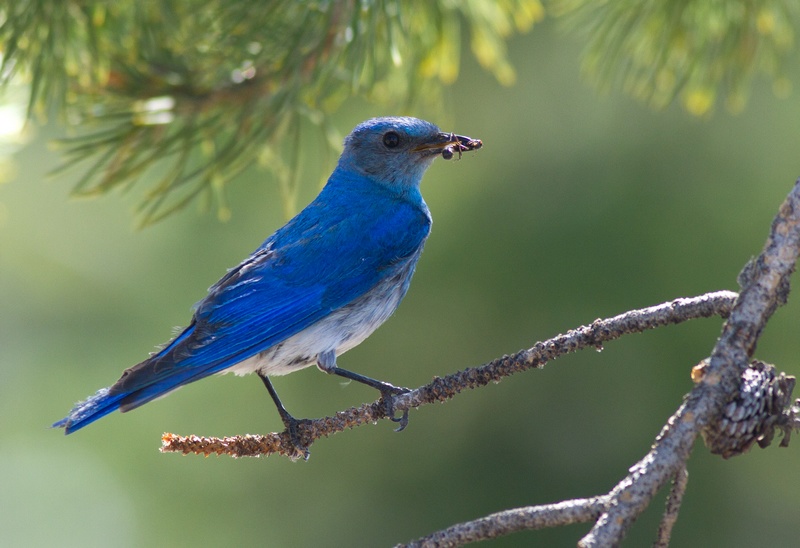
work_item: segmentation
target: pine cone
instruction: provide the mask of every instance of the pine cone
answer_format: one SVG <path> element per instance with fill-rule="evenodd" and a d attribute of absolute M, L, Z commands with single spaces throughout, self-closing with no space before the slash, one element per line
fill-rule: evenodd
<path fill-rule="evenodd" d="M 713 454 L 719 454 L 725 459 L 745 453 L 756 442 L 763 448 L 770 445 L 777 429 L 783 431 L 782 447 L 788 446 L 791 431 L 797 427 L 800 409 L 797 405 L 787 408 L 791 402 L 791 396 L 795 383 L 795 377 L 787 376 L 783 373 L 776 374 L 774 366 L 756 360 L 742 373 L 739 394 L 725 406 L 722 415 L 718 421 L 708 426 L 702 433 L 705 443 Z M 697 372 L 702 373 L 702 367 L 698 366 Z M 697 374 L 693 370 L 693 379 Z"/>

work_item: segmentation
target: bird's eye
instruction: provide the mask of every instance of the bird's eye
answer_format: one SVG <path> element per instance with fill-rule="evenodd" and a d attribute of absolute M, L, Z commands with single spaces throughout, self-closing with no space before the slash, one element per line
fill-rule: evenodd
<path fill-rule="evenodd" d="M 388 148 L 396 148 L 400 143 L 400 137 L 395 131 L 391 131 L 384 134 L 383 139 L 383 144 Z"/>

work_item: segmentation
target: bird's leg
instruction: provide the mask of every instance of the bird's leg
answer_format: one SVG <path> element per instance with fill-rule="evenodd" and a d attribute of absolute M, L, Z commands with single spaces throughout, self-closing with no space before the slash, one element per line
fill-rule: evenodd
<path fill-rule="evenodd" d="M 389 383 L 370 378 L 351 371 L 334 366 L 330 369 L 326 369 L 325 371 L 366 385 L 379 390 L 384 403 L 387 417 L 394 422 L 399 423 L 398 428 L 394 430 L 399 432 L 405 429 L 408 424 L 408 409 L 404 410 L 401 417 L 394 417 L 394 396 L 410 392 L 409 388 L 399 387 L 395 386 Z"/>
<path fill-rule="evenodd" d="M 306 445 L 300 441 L 298 426 L 305 420 L 298 420 L 288 412 L 282 403 L 267 375 L 257 371 L 258 376 L 259 376 L 267 389 L 278 411 L 286 429 L 294 446 L 305 453 L 307 460 L 309 451 Z"/>
<path fill-rule="evenodd" d="M 336 366 L 336 357 L 333 351 L 319 354 L 317 365 L 322 371 L 364 384 L 378 390 L 384 403 L 387 417 L 394 422 L 399 423 L 398 427 L 395 431 L 402 431 L 408 424 L 408 409 L 404 410 L 402 416 L 398 418 L 394 416 L 394 396 L 410 392 L 409 388 L 398 387 L 386 382 L 380 381 Z"/>

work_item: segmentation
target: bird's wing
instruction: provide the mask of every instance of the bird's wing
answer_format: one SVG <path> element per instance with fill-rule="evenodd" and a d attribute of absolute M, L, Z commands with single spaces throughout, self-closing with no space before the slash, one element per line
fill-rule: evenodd
<path fill-rule="evenodd" d="M 124 402 L 123 408 L 131 409 L 184 384 L 223 370 L 274 345 L 299 332 L 360 296 L 418 256 L 430 227 L 427 211 L 405 201 L 393 200 L 368 216 L 369 220 L 357 225 L 345 215 L 309 222 L 300 215 L 294 227 L 290 223 L 243 263 L 231 271 L 209 290 L 208 296 L 198 304 L 192 324 L 161 351 L 149 359 L 127 370 L 112 388 L 112 392 L 139 392 Z"/>

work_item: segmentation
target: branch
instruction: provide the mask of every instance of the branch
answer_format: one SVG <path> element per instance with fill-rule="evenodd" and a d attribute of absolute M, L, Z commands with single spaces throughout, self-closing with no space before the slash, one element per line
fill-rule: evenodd
<path fill-rule="evenodd" d="M 467 369 L 442 377 L 436 377 L 428 384 L 394 398 L 395 411 L 403 411 L 429 404 L 448 400 L 464 390 L 476 388 L 532 368 L 540 369 L 549 361 L 584 348 L 601 348 L 604 343 L 615 340 L 626 334 L 636 333 L 693 319 L 717 316 L 728 317 L 737 295 L 733 291 L 719 291 L 692 298 L 682 298 L 648 308 L 630 311 L 608 319 L 597 319 L 590 325 L 580 327 L 509 356 L 504 356 L 481 366 Z M 340 412 L 330 417 L 303 421 L 299 426 L 296 439 L 302 447 L 295 447 L 287 431 L 262 435 L 235 436 L 223 438 L 191 436 L 180 436 L 168 433 L 163 434 L 161 451 L 200 454 L 227 454 L 234 457 L 265 456 L 276 453 L 295 459 L 305 456 L 304 450 L 318 439 L 364 424 L 387 418 L 383 401 L 378 401 Z"/>
<path fill-rule="evenodd" d="M 593 528 L 578 544 L 583 548 L 618 545 L 633 522 L 648 505 L 655 494 L 684 467 L 697 434 L 722 415 L 723 407 L 739 393 L 739 379 L 747 367 L 759 337 L 767 321 L 778 306 L 785 303 L 789 289 L 789 277 L 793 273 L 800 249 L 800 181 L 798 181 L 781 206 L 761 255 L 746 266 L 740 278 L 743 288 L 712 352 L 707 369 L 684 403 L 670 419 L 657 438 L 650 452 L 630 469 L 630 473 L 610 493 L 612 503 Z"/>
<path fill-rule="evenodd" d="M 651 450 L 610 493 L 584 501 L 592 501 L 591 510 L 586 502 L 580 503 L 581 519 L 599 507 L 600 513 L 594 527 L 579 543 L 579 547 L 618 546 L 632 523 L 649 504 L 656 493 L 669 481 L 673 482 L 655 544 L 659 547 L 668 545 L 688 481 L 686 462 L 697 434 L 703 433 L 710 450 L 726 458 L 746 451 L 756 440 L 763 448 L 771 442 L 776 429 L 783 431 L 784 437 L 781 446 L 787 446 L 790 434 L 799 427 L 800 400 L 787 410 L 795 378 L 775 373 L 773 367 L 758 361 L 748 363 L 764 326 L 778 306 L 785 303 L 789 290 L 789 280 L 800 252 L 800 179 L 779 210 L 762 254 L 746 266 L 738 280 L 743 289 L 736 301 L 710 358 L 693 369 L 691 378 L 698 383 L 655 440 Z M 443 530 L 414 542 L 410 546 L 456 546 L 521 530 L 572 523 L 575 501 L 503 512 Z M 549 510 L 549 521 L 530 520 L 527 528 L 521 516 Z M 509 526 L 509 516 L 520 516 Z"/>
<path fill-rule="evenodd" d="M 657 539 L 653 546 L 655 548 L 667 548 L 671 537 L 672 528 L 677 520 L 678 514 L 682 500 L 688 484 L 688 471 L 685 464 L 677 473 L 673 480 L 673 485 L 671 489 L 667 500 L 663 517 L 660 525 L 658 531 Z"/>
<path fill-rule="evenodd" d="M 594 521 L 606 510 L 610 500 L 607 495 L 585 499 L 577 499 L 551 504 L 515 509 L 496 513 L 480 519 L 456 525 L 409 543 L 398 545 L 397 548 L 422 548 L 460 546 L 467 543 L 495 538 L 519 531 L 540 529 Z"/>
<path fill-rule="evenodd" d="M 400 411 L 451 398 L 466 388 L 475 388 L 531 368 L 542 368 L 547 361 L 586 347 L 600 348 L 604 342 L 632 333 L 700 317 L 719 315 L 728 318 L 710 357 L 691 371 L 696 385 L 656 438 L 652 448 L 607 495 L 501 512 L 470 522 L 459 524 L 414 542 L 409 546 L 456 546 L 469 542 L 496 537 L 524 529 L 534 529 L 597 519 L 591 531 L 578 543 L 581 548 L 619 545 L 630 526 L 667 482 L 673 481 L 655 546 L 667 546 L 688 481 L 686 462 L 698 433 L 702 433 L 711 452 L 721 454 L 724 458 L 745 452 L 756 441 L 763 447 L 771 443 L 776 428 L 785 434 L 781 446 L 787 446 L 790 433 L 800 428 L 800 402 L 787 409 L 795 378 L 777 374 L 770 365 L 750 360 L 760 335 L 773 312 L 788 299 L 789 281 L 800 251 L 800 179 L 779 209 L 762 253 L 746 265 L 739 278 L 741 294 L 721 291 L 626 313 L 579 328 L 509 356 L 447 376 L 396 398 L 395 408 Z M 304 453 L 292 445 L 288 432 L 276 434 L 218 439 L 164 435 L 162 452 L 226 453 L 235 456 L 253 456 L 280 453 L 296 458 Z M 386 417 L 383 402 L 379 401 L 323 419 L 303 421 L 297 438 L 305 448 L 320 437 Z"/>

